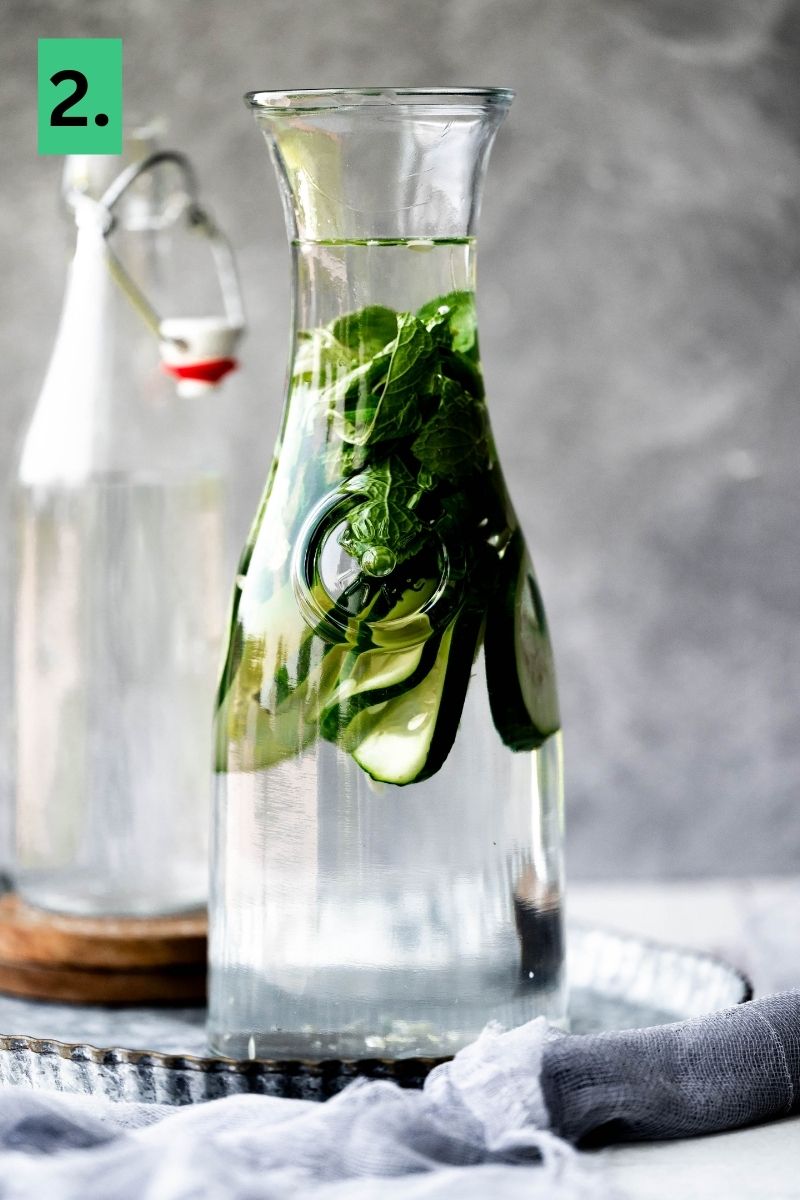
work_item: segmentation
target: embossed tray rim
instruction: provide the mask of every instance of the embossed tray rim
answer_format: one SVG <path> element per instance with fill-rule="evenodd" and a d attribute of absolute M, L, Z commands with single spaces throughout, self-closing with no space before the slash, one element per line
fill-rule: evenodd
<path fill-rule="evenodd" d="M 249 1091 L 308 1099 L 325 1099 L 357 1077 L 392 1080 L 405 1087 L 420 1086 L 428 1072 L 445 1058 L 430 1057 L 306 1060 L 238 1059 L 123 1047 L 104 1047 L 17 1034 L 0 1034 L 0 1082 L 89 1094 L 104 1094 L 113 1099 L 173 1104 L 184 1104 Z M 754 989 L 744 973 L 715 955 L 591 926 L 570 926 L 569 965 L 571 978 L 579 980 L 577 990 L 612 1003 L 616 997 L 652 1005 L 657 998 L 652 991 L 658 975 L 673 972 L 679 985 L 677 997 L 664 996 L 663 1016 L 679 1020 L 751 1000 Z M 597 969 L 602 962 L 605 977 Z"/>

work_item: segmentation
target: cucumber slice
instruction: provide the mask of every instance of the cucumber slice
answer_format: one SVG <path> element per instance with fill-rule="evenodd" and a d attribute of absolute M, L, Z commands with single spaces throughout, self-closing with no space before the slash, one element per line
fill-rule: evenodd
<path fill-rule="evenodd" d="M 376 704 L 359 712 L 342 732 L 340 744 L 351 753 L 356 762 L 376 781 L 403 785 L 428 779 L 440 769 L 450 754 L 459 726 L 481 629 L 481 614 L 463 610 L 445 629 L 438 644 L 432 638 L 432 645 L 436 647 L 435 659 L 423 679 L 393 699 Z M 427 656 L 424 652 L 421 667 Z"/>
<path fill-rule="evenodd" d="M 422 680 L 431 668 L 438 644 L 427 616 L 418 610 L 433 592 L 434 582 L 426 580 L 420 588 L 407 588 L 380 616 L 381 598 L 376 595 L 368 614 L 372 619 L 356 630 L 353 647 L 343 663 L 338 685 L 331 696 L 328 710 L 323 716 L 322 735 L 336 741 L 337 731 L 342 728 L 361 710 L 405 692 Z M 417 622 L 413 627 L 414 639 L 405 642 L 403 635 L 408 635 L 410 620 Z"/>
<path fill-rule="evenodd" d="M 485 656 L 488 692 L 493 720 L 503 742 L 515 751 L 534 750 L 561 727 L 553 657 L 544 608 L 522 534 L 518 528 L 512 535 L 501 560 L 497 586 L 489 606 L 485 639 Z"/>
<path fill-rule="evenodd" d="M 340 742 L 367 774 L 377 781 L 402 785 L 412 782 L 422 775 L 427 762 L 441 705 L 454 626 L 454 621 L 444 632 L 432 667 L 422 681 L 394 699 L 382 702 L 360 711 L 342 732 Z"/>
<path fill-rule="evenodd" d="M 429 778 L 441 768 L 449 755 L 457 734 L 476 657 L 481 639 L 483 624 L 483 612 L 466 609 L 456 618 L 441 702 L 433 736 L 424 769 L 417 777 L 417 782 Z"/>
<path fill-rule="evenodd" d="M 426 643 L 403 651 L 368 650 L 362 652 L 352 651 L 342 667 L 340 681 L 321 719 L 320 730 L 322 736 L 331 741 L 339 741 L 341 734 L 361 711 L 405 694 L 423 680 L 432 668 L 440 640 L 432 636 Z"/>
<path fill-rule="evenodd" d="M 350 650 L 345 644 L 328 645 L 313 664 L 309 664 L 303 679 L 281 702 L 263 706 L 259 690 L 246 690 L 243 677 L 226 694 L 217 716 L 216 771 L 234 770 L 248 771 L 266 768 L 302 753 L 317 737 L 322 713 L 328 704 L 339 679 L 343 663 Z M 263 642 L 259 639 L 250 651 L 260 664 L 259 642 L 263 650 Z M 249 660 L 246 652 L 242 663 Z"/>
<path fill-rule="evenodd" d="M 423 654 L 424 645 L 418 645 L 409 649 L 396 651 L 377 649 L 361 651 L 351 651 L 343 669 L 343 678 L 332 698 L 332 704 L 341 703 L 353 696 L 369 692 L 380 692 L 393 689 L 394 685 L 405 685 L 416 672 Z M 375 696 L 374 703 L 391 697 L 385 695 Z"/>
<path fill-rule="evenodd" d="M 413 645 L 417 646 L 427 641 L 432 633 L 430 618 L 422 609 L 430 600 L 436 590 L 437 580 L 425 579 L 419 586 L 406 588 L 388 611 L 379 617 L 370 614 L 371 619 L 365 629 L 369 645 L 387 650 L 398 650 Z"/>

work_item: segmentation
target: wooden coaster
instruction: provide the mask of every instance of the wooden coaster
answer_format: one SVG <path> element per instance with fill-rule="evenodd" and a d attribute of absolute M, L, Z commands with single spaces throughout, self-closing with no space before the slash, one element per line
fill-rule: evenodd
<path fill-rule="evenodd" d="M 205 912 L 159 918 L 89 918 L 65 916 L 33 908 L 11 892 L 0 897 L 0 991 L 32 998 L 75 1003 L 187 1005 L 203 1003 L 205 998 L 207 920 Z"/>

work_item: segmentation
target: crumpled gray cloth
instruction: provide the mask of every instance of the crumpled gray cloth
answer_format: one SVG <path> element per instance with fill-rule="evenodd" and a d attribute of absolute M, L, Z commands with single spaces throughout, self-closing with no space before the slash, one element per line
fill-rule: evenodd
<path fill-rule="evenodd" d="M 490 1026 L 475 1043 L 430 1074 L 422 1091 L 405 1091 L 388 1082 L 359 1080 L 325 1104 L 252 1095 L 236 1096 L 186 1109 L 126 1104 L 10 1088 L 0 1089 L 0 1200 L 312 1200 L 484 1200 L 494 1196 L 518 1200 L 613 1200 L 615 1193 L 604 1178 L 602 1162 L 569 1145 L 587 1137 L 675 1137 L 732 1127 L 800 1110 L 800 993 L 799 989 L 673 1026 L 587 1036 L 558 1035 L 541 1019 L 506 1033 Z"/>
<path fill-rule="evenodd" d="M 4 1200 L 309 1200 L 484 1200 L 494 1196 L 518 1200 L 598 1200 L 611 1196 L 590 1160 L 549 1132 L 539 1084 L 539 1064 L 549 1028 L 543 1018 L 505 1034 L 491 1027 L 452 1061 L 432 1071 L 422 1091 L 404 1090 L 390 1082 L 358 1080 L 325 1104 L 244 1094 L 185 1108 L 131 1104 L 8 1088 L 0 1089 L 0 1197 Z"/>
<path fill-rule="evenodd" d="M 657 1140 L 713 1133 L 800 1111 L 800 993 L 800 989 L 779 993 L 724 1011 L 670 1025 L 594 1035 L 562 1036 L 547 1043 L 543 1053 L 541 1083 L 551 1128 L 571 1142 L 599 1143 L 623 1140 Z"/>

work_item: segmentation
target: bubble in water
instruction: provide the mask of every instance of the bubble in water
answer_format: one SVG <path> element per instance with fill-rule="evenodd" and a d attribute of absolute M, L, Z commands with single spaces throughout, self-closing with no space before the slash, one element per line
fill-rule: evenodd
<path fill-rule="evenodd" d="M 381 577 L 391 574 L 397 563 L 396 555 L 389 547 L 371 547 L 366 550 L 361 560 L 362 567 L 370 576 Z"/>

